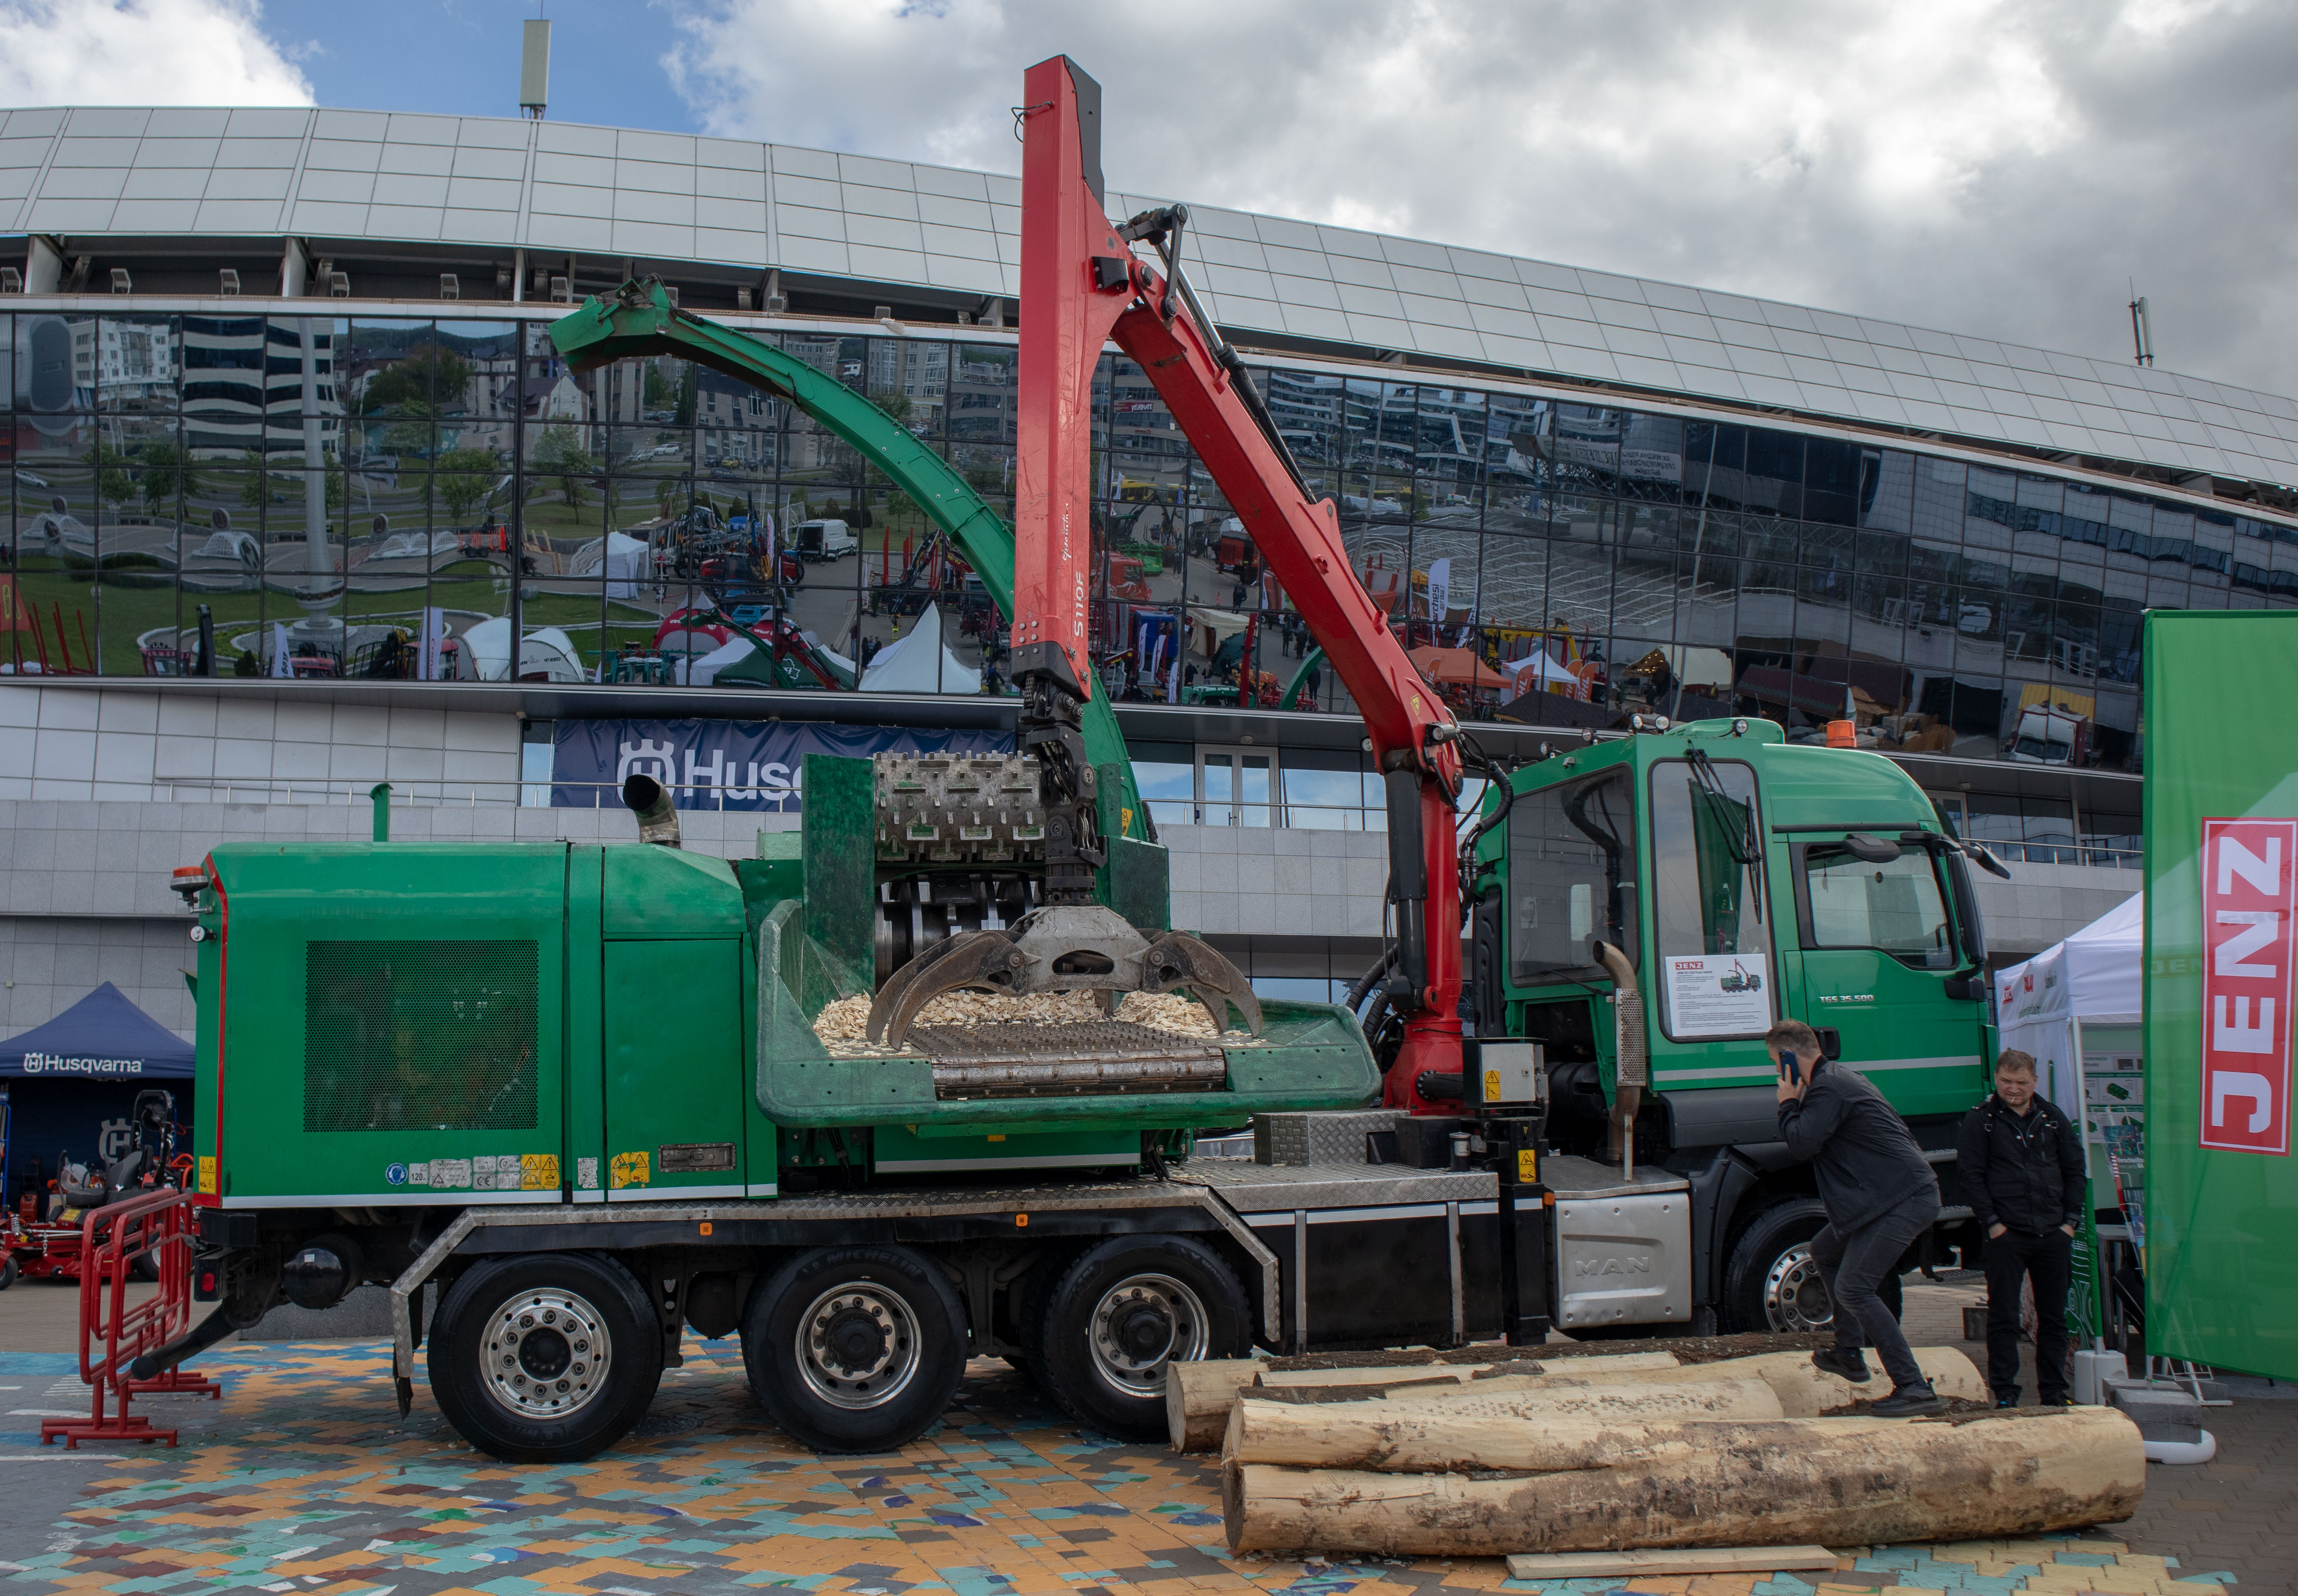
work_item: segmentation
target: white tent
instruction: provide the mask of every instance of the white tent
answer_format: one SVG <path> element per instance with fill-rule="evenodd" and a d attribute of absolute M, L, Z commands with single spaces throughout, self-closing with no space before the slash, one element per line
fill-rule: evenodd
<path fill-rule="evenodd" d="M 756 652 L 755 647 L 747 638 L 735 634 L 723 645 L 708 653 L 690 657 L 682 653 L 669 655 L 674 680 L 690 686 L 714 685 L 718 671 L 732 666 Z"/>
<path fill-rule="evenodd" d="M 1522 658 L 1504 663 L 1500 668 L 1512 677 L 1512 690 L 1517 693 L 1533 690 L 1537 687 L 1552 684 L 1575 690 L 1583 686 L 1582 679 L 1543 650 L 1536 650 Z"/>
<path fill-rule="evenodd" d="M 943 644 L 943 621 L 937 605 L 929 604 L 909 633 L 879 650 L 864 674 L 860 687 L 865 691 L 977 694 L 981 690 L 979 669 L 967 665 Z"/>
<path fill-rule="evenodd" d="M 2021 964 L 2005 969 L 1996 975 L 1996 1017 L 2002 1047 L 2025 1050 L 2038 1060 L 2038 1087 L 2079 1126 L 2085 1122 L 2082 1027 L 2086 1025 L 2136 1026 L 2142 1021 L 2138 1005 L 2144 988 L 2144 892 L 2137 892 L 2098 920 Z"/>
<path fill-rule="evenodd" d="M 526 633 L 520 647 L 522 670 L 528 674 L 538 673 L 548 682 L 582 682 L 587 680 L 579 652 L 572 639 L 560 628 L 546 627 Z M 510 678 L 510 628 L 508 617 L 495 616 L 474 624 L 463 633 L 461 642 L 467 668 L 477 681 L 501 681 Z"/>

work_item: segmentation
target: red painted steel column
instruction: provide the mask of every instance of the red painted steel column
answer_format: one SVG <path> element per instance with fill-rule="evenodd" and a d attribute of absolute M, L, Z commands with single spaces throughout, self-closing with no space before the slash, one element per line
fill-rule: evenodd
<path fill-rule="evenodd" d="M 1064 653 L 1080 689 L 1091 682 L 1087 626 L 1091 533 L 1091 384 L 1102 346 L 1129 291 L 1095 292 L 1091 276 L 1095 256 L 1130 258 L 1106 222 L 1100 167 L 1099 86 L 1063 55 L 1029 68 L 1024 83 L 1024 147 L 1015 523 L 1016 548 L 1013 649 L 1018 659 L 1030 644 L 1052 642 Z"/>

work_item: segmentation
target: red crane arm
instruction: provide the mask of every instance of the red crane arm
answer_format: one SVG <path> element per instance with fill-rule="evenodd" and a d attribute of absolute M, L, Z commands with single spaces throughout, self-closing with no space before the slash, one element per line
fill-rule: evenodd
<path fill-rule="evenodd" d="M 1422 1071 L 1459 1072 L 1460 911 L 1453 807 L 1462 781 L 1456 722 L 1419 674 L 1352 569 L 1331 499 L 1312 500 L 1236 358 L 1194 308 L 1178 269 L 1178 235 L 1186 215 L 1177 208 L 1112 227 L 1102 207 L 1098 86 L 1064 56 L 1032 66 L 1025 76 L 1020 451 L 1017 465 L 1016 662 L 1023 636 L 1062 645 L 1084 679 L 1084 608 L 1090 554 L 1081 536 L 1090 501 L 1089 385 L 1105 335 L 1140 364 L 1301 613 L 1359 708 L 1387 783 L 1393 900 L 1397 914 L 1398 971 L 1387 991 L 1405 1017 L 1405 1038 L 1385 1094 L 1391 1105 L 1439 1111 L 1417 1090 Z M 1161 273 L 1130 251 L 1138 238 L 1160 244 L 1167 271 Z"/>

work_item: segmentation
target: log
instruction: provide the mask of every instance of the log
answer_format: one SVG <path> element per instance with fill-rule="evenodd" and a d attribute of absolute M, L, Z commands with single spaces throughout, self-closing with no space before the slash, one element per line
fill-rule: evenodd
<path fill-rule="evenodd" d="M 1291 1387 L 1325 1388 L 1349 1385 L 1394 1386 L 1444 1381 L 1463 1383 L 1478 1378 L 1525 1378 L 1539 1374 L 1608 1374 L 1620 1371 L 1676 1369 L 1681 1361 L 1668 1352 L 1594 1355 L 1536 1363 L 1522 1373 L 1490 1373 L 1505 1366 L 1492 1361 L 1318 1369 L 1273 1370 L 1263 1367 L 1253 1385 L 1270 1388 Z M 1512 1360 L 1506 1367 L 1513 1370 L 1520 1367 L 1522 1360 Z"/>
<path fill-rule="evenodd" d="M 1813 1367 L 1806 1352 L 1765 1354 L 1672 1369 L 1624 1369 L 1604 1376 L 1602 1383 L 1662 1385 L 1739 1377 L 1759 1377 L 1773 1387 L 1787 1418 L 1813 1418 L 1857 1401 L 1887 1395 L 1889 1383 L 1871 1353 L 1870 1363 L 1877 1376 L 1860 1386 Z M 1966 1355 L 1954 1348 L 1913 1348 L 1919 1365 L 1941 1397 L 1977 1402 L 1992 1401 L 1985 1380 Z M 1474 1382 L 1470 1389 L 1481 1393 L 1539 1390 L 1591 1384 L 1573 1367 L 1593 1359 L 1545 1365 L 1540 1376 L 1504 1375 Z M 1459 1387 L 1437 1386 L 1393 1393 L 1393 1400 L 1447 1401 Z"/>
<path fill-rule="evenodd" d="M 1783 1571 L 1835 1570 L 1845 1559 L 1828 1548 L 1814 1546 L 1714 1548 L 1678 1551 L 1519 1554 L 1508 1559 L 1509 1578 L 1527 1581 L 1586 1577 L 1745 1573 L 1773 1574 Z"/>
<path fill-rule="evenodd" d="M 1773 1387 L 1759 1379 L 1744 1378 L 1660 1385 L 1599 1385 L 1479 1396 L 1470 1392 L 1442 1402 L 1371 1402 L 1306 1405 L 1258 1399 L 1247 1390 L 1233 1410 L 1223 1449 L 1224 1461 L 1414 1473 L 1535 1468 L 1554 1454 L 1552 1446 L 1534 1435 L 1573 1424 L 1596 1424 L 1607 1429 L 1641 1422 L 1694 1419 L 1777 1420 L 1782 1414 Z"/>
<path fill-rule="evenodd" d="M 1230 1359 L 1171 1362 L 1168 1366 L 1164 1397 L 1171 1449 L 1183 1453 L 1210 1451 L 1220 1444 L 1238 1392 L 1252 1385 L 1265 1366 L 1260 1359 Z"/>
<path fill-rule="evenodd" d="M 1525 1432 L 1516 1455 L 1539 1470 L 1504 1479 L 1231 1462 L 1223 1468 L 1225 1526 L 1231 1551 L 1304 1550 L 1381 1556 L 1496 1556 L 1526 1552 L 1991 1539 L 2067 1530 L 2129 1517 L 2143 1497 L 2146 1462 L 2138 1428 L 2117 1410 L 2088 1408 L 1948 1422 L 1857 1418 L 1625 1423 L 1571 1419 Z"/>

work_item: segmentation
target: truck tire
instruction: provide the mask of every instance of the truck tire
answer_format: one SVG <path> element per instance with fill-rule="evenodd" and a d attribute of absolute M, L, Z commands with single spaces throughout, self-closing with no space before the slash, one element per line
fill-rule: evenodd
<path fill-rule="evenodd" d="M 1808 1242 L 1827 1223 L 1823 1203 L 1815 1197 L 1787 1197 L 1764 1206 L 1753 1215 L 1733 1247 L 1726 1269 L 1721 1316 L 1728 1331 L 1806 1333 L 1831 1329 L 1834 1306 L 1809 1257 Z M 1888 1274 L 1878 1286 L 1878 1295 L 1897 1319 L 1901 1314 L 1902 1298 L 1898 1277 Z"/>
<path fill-rule="evenodd" d="M 744 1316 L 741 1344 L 751 1390 L 787 1435 L 820 1451 L 854 1452 L 890 1451 L 914 1439 L 943 1416 L 963 1375 L 967 1357 L 967 1327 L 957 1296 L 941 1270 L 915 1253 L 901 1247 L 840 1247 L 813 1250 L 793 1258 L 754 1289 Z"/>
<path fill-rule="evenodd" d="M 12 1255 L 0 1255 L 0 1290 L 5 1290 L 15 1282 L 18 1275 L 18 1268 Z"/>
<path fill-rule="evenodd" d="M 467 1270 L 444 1294 L 428 1336 L 429 1378 L 441 1408 L 459 1433 L 476 1448 L 507 1462 L 553 1464 L 584 1460 L 615 1443 L 645 1414 L 657 1388 L 664 1360 L 664 1339 L 657 1314 L 639 1281 L 614 1258 L 569 1252 L 489 1259 Z"/>
<path fill-rule="evenodd" d="M 1084 1252 L 1063 1270 L 1049 1294 L 1033 1360 L 1046 1391 L 1078 1421 L 1122 1439 L 1153 1442 L 1168 1435 L 1163 1392 L 1168 1362 L 1245 1355 L 1251 1349 L 1251 1308 L 1236 1274 L 1212 1249 L 1186 1236 L 1138 1235 L 1114 1237 Z"/>

